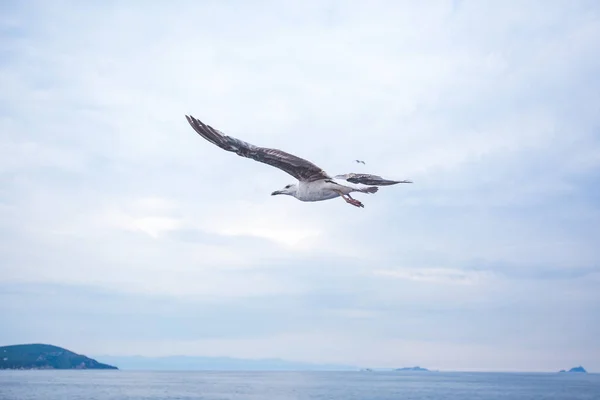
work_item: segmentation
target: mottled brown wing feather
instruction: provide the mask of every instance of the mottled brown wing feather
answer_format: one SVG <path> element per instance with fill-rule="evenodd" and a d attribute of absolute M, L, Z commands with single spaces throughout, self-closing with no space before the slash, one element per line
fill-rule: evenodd
<path fill-rule="evenodd" d="M 404 180 L 400 181 L 392 180 L 385 179 L 380 176 L 370 174 L 358 173 L 350 173 L 345 175 L 344 174 L 344 179 L 351 183 L 358 184 L 370 185 L 379 186 L 383 186 L 392 185 L 400 183 L 414 183 L 409 180 Z"/>
<path fill-rule="evenodd" d="M 284 171 L 299 180 L 308 182 L 331 178 L 328 174 L 316 165 L 306 160 L 283 151 L 282 150 L 259 147 L 233 137 L 228 136 L 195 118 L 186 114 L 186 118 L 195 131 L 201 136 L 210 142 L 227 151 L 233 152 L 241 156 L 276 167 Z"/>

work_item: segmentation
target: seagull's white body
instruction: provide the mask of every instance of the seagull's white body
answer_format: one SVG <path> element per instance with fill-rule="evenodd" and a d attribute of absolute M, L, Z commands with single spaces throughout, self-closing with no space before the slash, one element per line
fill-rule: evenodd
<path fill-rule="evenodd" d="M 325 200 L 331 199 L 339 196 L 339 193 L 332 190 L 330 183 L 325 182 L 325 180 L 319 180 L 312 182 L 299 182 L 297 191 L 294 197 L 301 201 L 308 202 L 320 201 Z"/>
<path fill-rule="evenodd" d="M 308 202 L 322 201 L 332 199 L 340 196 L 341 194 L 348 195 L 353 192 L 361 192 L 366 193 L 368 186 L 351 185 L 338 179 L 325 179 L 311 182 L 306 182 L 300 181 L 297 187 L 296 193 L 294 195 L 295 198 L 301 201 Z"/>
<path fill-rule="evenodd" d="M 341 196 L 346 202 L 357 207 L 365 207 L 362 203 L 349 195 L 353 192 L 370 193 L 376 193 L 379 186 L 386 186 L 401 183 L 413 183 L 408 180 L 398 181 L 385 179 L 376 175 L 360 173 L 350 173 L 333 177 L 329 176 L 325 171 L 309 161 L 277 149 L 258 147 L 233 137 L 228 136 L 193 117 L 186 115 L 187 120 L 195 131 L 201 136 L 210 142 L 223 149 L 254 160 L 265 163 L 278 168 L 298 179 L 298 183 L 286 185 L 283 189 L 275 191 L 271 195 L 290 195 L 303 202 L 312 202 L 328 200 Z"/>

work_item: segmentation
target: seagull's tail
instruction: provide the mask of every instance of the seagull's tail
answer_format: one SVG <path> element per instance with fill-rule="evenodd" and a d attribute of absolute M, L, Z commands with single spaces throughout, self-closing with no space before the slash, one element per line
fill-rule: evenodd
<path fill-rule="evenodd" d="M 365 188 L 361 190 L 361 192 L 366 193 L 373 194 L 375 193 L 380 189 L 376 186 L 371 186 L 366 188 Z"/>

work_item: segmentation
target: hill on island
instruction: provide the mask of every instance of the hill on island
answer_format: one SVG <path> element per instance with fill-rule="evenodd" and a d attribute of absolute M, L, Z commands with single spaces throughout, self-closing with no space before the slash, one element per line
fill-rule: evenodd
<path fill-rule="evenodd" d="M 20 344 L 22 345 L 0 346 L 0 370 L 3 369 L 118 369 L 117 367 L 101 363 L 95 360 L 60 347 L 44 344 Z"/>
<path fill-rule="evenodd" d="M 395 369 L 395 371 L 409 371 L 426 372 L 430 372 L 428 369 L 419 367 L 420 366 L 417 366 L 413 367 L 406 367 Z"/>
<path fill-rule="evenodd" d="M 565 370 L 560 370 L 559 372 L 563 373 L 567 372 L 572 373 L 587 373 L 587 372 L 582 366 L 578 366 L 578 367 L 571 368 L 571 369 L 567 371 Z"/>

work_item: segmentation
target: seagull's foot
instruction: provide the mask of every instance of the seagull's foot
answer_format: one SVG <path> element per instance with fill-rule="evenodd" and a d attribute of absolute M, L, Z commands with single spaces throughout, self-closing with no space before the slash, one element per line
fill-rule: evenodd
<path fill-rule="evenodd" d="M 348 203 L 357 207 L 365 208 L 364 207 L 364 206 L 360 201 L 355 199 L 350 196 L 350 194 L 345 195 L 345 194 L 339 191 L 338 192 L 339 194 L 341 198 L 342 198 Z"/>
<path fill-rule="evenodd" d="M 357 200 L 353 198 L 349 198 L 345 200 L 348 201 L 346 202 L 357 207 L 364 208 L 364 207 L 363 203 L 358 200 Z"/>

